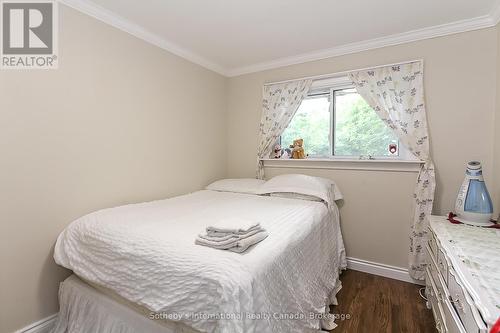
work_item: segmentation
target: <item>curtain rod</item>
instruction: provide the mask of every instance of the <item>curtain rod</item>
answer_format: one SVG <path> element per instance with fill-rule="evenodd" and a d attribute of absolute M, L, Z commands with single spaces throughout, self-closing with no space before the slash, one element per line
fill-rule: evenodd
<path fill-rule="evenodd" d="M 417 62 L 422 62 L 423 64 L 423 59 L 417 59 L 413 60 L 381 65 L 345 71 L 311 76 L 302 77 L 293 79 L 271 82 L 264 83 L 264 86 L 278 84 L 286 83 L 300 80 L 311 79 L 315 80 L 329 78 L 333 77 L 344 76 L 351 72 L 358 71 L 374 69 L 384 67 L 390 66 L 394 66 L 406 64 Z"/>

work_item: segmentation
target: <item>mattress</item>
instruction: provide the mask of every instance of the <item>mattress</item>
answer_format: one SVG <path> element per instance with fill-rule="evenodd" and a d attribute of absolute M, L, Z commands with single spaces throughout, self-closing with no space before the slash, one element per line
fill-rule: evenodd
<path fill-rule="evenodd" d="M 320 329 L 320 315 L 324 314 L 339 288 L 339 271 L 346 266 L 345 251 L 340 230 L 338 210 L 335 205 L 329 209 L 321 202 L 204 190 L 169 199 L 106 209 L 87 215 L 70 224 L 59 236 L 54 255 L 56 262 L 93 284 L 107 288 L 123 298 L 162 316 L 171 318 L 201 332 L 313 332 Z M 206 226 L 223 219 L 227 222 L 232 216 L 260 222 L 269 234 L 268 238 L 243 254 L 212 249 L 194 244 L 195 238 Z"/>

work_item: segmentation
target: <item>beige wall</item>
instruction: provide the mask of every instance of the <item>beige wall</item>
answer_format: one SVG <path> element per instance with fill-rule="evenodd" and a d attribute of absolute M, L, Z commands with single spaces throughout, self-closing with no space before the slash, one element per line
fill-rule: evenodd
<path fill-rule="evenodd" d="M 58 283 L 69 273 L 52 262 L 52 247 L 59 232 L 73 219 L 97 209 L 128 203 L 162 198 L 199 189 L 210 181 L 224 176 L 226 172 L 225 78 L 66 7 L 60 5 L 60 69 L 48 71 L 0 71 L 0 333 L 10 332 L 56 312 Z"/>
<path fill-rule="evenodd" d="M 494 148 L 494 177 L 495 183 L 492 188 L 493 192 L 492 195 L 493 203 L 495 207 L 494 218 L 500 218 L 500 25 L 497 25 L 497 79 L 496 106 L 495 123 L 495 127 Z"/>
<path fill-rule="evenodd" d="M 424 59 L 426 99 L 431 141 L 431 151 L 437 170 L 437 188 L 434 212 L 440 214 L 448 213 L 453 207 L 458 189 L 463 179 L 466 161 L 474 159 L 481 160 L 484 164 L 485 179 L 492 182 L 495 98 L 496 91 L 497 33 L 496 28 L 491 28 L 337 57 L 231 78 L 228 85 L 228 174 L 232 177 L 252 177 L 255 173 L 255 153 L 257 145 L 257 132 L 261 109 L 261 93 L 263 83 L 312 75 L 336 72 L 415 59 Z M 408 230 L 414 174 L 354 171 L 321 171 L 322 175 L 331 177 L 337 181 L 345 193 L 345 206 L 341 209 L 344 234 L 348 256 L 403 267 L 407 267 Z M 285 170 L 274 169 L 267 171 L 270 176 Z M 320 171 L 295 170 L 301 172 L 316 174 Z"/>

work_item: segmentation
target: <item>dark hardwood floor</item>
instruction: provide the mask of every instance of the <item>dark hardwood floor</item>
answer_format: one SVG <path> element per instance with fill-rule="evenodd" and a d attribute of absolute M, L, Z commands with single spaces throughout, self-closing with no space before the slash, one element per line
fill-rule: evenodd
<path fill-rule="evenodd" d="M 338 295 L 339 306 L 331 306 L 331 313 L 349 315 L 349 319 L 337 320 L 338 327 L 330 332 L 337 333 L 343 332 L 350 333 L 366 332 L 375 333 L 383 333 L 388 332 L 401 333 L 405 332 L 412 333 L 432 333 L 437 332 L 431 310 L 426 309 L 425 300 L 419 296 L 419 290 L 421 286 L 360 272 L 351 270 L 342 272 L 341 279 L 343 286 Z"/>

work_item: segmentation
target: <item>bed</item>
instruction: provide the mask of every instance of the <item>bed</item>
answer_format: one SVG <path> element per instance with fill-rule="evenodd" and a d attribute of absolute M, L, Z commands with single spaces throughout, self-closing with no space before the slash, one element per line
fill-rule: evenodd
<path fill-rule="evenodd" d="M 336 302 L 335 296 L 340 288 L 339 273 L 347 265 L 334 194 L 322 201 L 249 191 L 201 190 L 193 193 L 164 200 L 128 205 L 94 212 L 73 222 L 61 233 L 56 244 L 54 256 L 57 263 L 73 271 L 75 275 L 62 283 L 59 294 L 60 311 L 54 332 L 231 332 L 318 332 L 328 310 L 328 305 Z M 210 222 L 235 217 L 258 221 L 267 231 L 270 236 L 242 254 L 195 245 L 193 240 Z"/>

